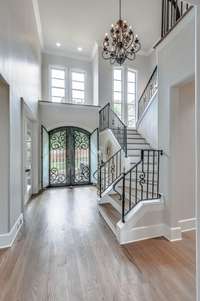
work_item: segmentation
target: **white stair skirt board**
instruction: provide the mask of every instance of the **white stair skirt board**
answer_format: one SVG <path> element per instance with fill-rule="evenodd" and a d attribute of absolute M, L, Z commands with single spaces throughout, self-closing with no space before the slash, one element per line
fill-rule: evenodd
<path fill-rule="evenodd" d="M 8 248 L 12 247 L 13 244 L 17 236 L 17 235 L 21 228 L 23 224 L 23 214 L 21 214 L 12 228 L 9 233 L 1 234 L 0 235 L 0 249 Z"/>
<path fill-rule="evenodd" d="M 129 212 L 125 218 L 125 223 L 122 223 L 122 221 L 119 221 L 116 228 L 117 228 L 117 238 L 120 244 L 125 244 L 138 241 L 147 239 L 161 236 L 163 235 L 162 228 L 160 225 L 149 225 L 147 226 L 137 227 L 138 220 L 139 222 L 147 212 L 151 215 L 151 212 L 158 212 L 158 214 L 162 214 L 162 212 L 164 208 L 164 204 L 163 200 L 159 199 L 155 199 L 157 200 L 142 201 L 139 203 Z"/>

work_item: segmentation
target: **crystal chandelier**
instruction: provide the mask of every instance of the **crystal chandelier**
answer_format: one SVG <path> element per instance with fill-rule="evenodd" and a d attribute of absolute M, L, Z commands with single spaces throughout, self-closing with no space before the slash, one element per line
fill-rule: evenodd
<path fill-rule="evenodd" d="M 124 63 L 126 59 L 133 61 L 136 57 L 136 53 L 141 49 L 141 45 L 137 35 L 135 35 L 131 27 L 132 26 L 128 26 L 127 22 L 122 20 L 121 13 L 121 0 L 119 0 L 119 20 L 116 24 L 111 26 L 110 33 L 110 37 L 106 34 L 104 39 L 103 46 L 103 50 L 102 55 L 105 60 L 109 60 L 112 65 L 116 62 L 120 65 Z"/>

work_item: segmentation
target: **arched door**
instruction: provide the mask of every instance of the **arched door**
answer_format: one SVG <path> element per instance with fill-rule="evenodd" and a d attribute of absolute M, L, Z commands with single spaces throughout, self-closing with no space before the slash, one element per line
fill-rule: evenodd
<path fill-rule="evenodd" d="M 50 165 L 49 172 L 49 178 L 50 186 L 60 186 L 88 184 L 90 183 L 90 134 L 86 131 L 80 128 L 72 127 L 62 127 L 50 131 L 49 136 L 49 161 Z"/>

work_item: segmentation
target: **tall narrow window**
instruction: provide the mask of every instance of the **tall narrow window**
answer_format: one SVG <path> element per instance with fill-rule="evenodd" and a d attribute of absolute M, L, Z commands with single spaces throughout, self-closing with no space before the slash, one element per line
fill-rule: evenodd
<path fill-rule="evenodd" d="M 66 96 L 66 92 L 65 81 L 66 83 L 65 74 L 65 70 L 64 68 L 52 67 L 51 70 L 50 74 L 51 78 L 51 88 L 50 86 L 51 92 L 51 101 L 54 102 L 61 102 L 65 101 Z"/>
<path fill-rule="evenodd" d="M 72 79 L 72 103 L 80 104 L 84 104 L 85 102 L 85 72 L 82 72 L 72 71 L 72 75 L 71 73 Z"/>
<path fill-rule="evenodd" d="M 128 69 L 127 76 L 127 126 L 130 127 L 135 127 L 136 125 L 136 72 L 132 70 Z"/>
<path fill-rule="evenodd" d="M 122 87 L 123 83 L 122 76 L 122 69 L 118 68 L 114 68 L 113 73 L 113 106 L 114 112 L 118 115 L 120 119 L 123 119 L 122 104 Z"/>

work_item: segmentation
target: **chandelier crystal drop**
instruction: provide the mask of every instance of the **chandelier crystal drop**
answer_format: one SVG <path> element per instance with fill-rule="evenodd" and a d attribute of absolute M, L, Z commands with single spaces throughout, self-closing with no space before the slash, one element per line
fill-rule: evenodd
<path fill-rule="evenodd" d="M 136 54 L 141 48 L 141 44 L 138 38 L 134 33 L 131 27 L 131 26 L 128 25 L 126 21 L 122 20 L 121 13 L 121 0 L 119 0 L 119 20 L 116 24 L 111 26 L 110 32 L 110 36 L 106 33 L 103 43 L 103 50 L 102 55 L 105 60 L 109 60 L 111 64 L 117 63 L 121 66 L 127 59 L 131 61 L 132 61 L 136 58 Z"/>

